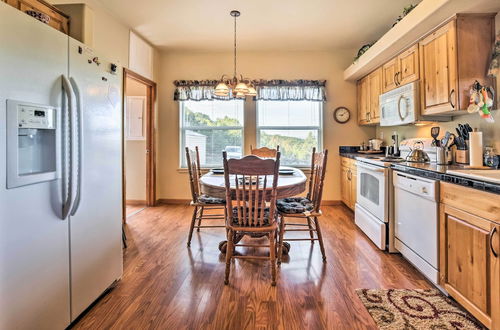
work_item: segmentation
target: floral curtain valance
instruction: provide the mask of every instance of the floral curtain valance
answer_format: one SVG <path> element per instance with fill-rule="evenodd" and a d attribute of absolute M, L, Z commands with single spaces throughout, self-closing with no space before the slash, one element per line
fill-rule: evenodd
<path fill-rule="evenodd" d="M 286 101 L 299 101 L 303 100 L 314 101 L 326 101 L 326 94 L 325 90 L 326 80 L 295 80 L 291 81 L 281 80 L 261 80 L 259 81 L 254 81 L 257 91 L 257 95 L 256 99 L 261 100 Z"/>
<path fill-rule="evenodd" d="M 255 80 L 251 82 L 256 86 L 258 96 L 255 98 L 259 100 L 288 101 L 299 101 L 303 100 L 314 101 L 326 101 L 326 94 L 325 90 L 326 80 Z M 174 98 L 175 101 L 181 101 L 192 100 L 196 101 L 207 100 L 231 100 L 232 96 L 226 97 L 222 97 L 214 95 L 215 87 L 219 81 L 215 80 L 179 80 L 174 82 L 175 87 Z"/>

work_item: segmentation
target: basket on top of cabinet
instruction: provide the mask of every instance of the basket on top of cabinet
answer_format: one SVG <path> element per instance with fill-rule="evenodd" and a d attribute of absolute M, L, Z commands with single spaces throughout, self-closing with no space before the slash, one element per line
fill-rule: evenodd
<path fill-rule="evenodd" d="M 58 30 L 66 34 L 69 34 L 69 16 L 65 14 L 57 8 L 42 0 L 0 0 L 18 9 Z"/>

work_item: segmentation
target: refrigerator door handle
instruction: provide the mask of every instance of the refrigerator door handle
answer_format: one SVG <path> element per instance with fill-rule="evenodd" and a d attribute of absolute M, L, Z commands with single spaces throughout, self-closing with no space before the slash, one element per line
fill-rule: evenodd
<path fill-rule="evenodd" d="M 62 220 L 66 220 L 72 208 L 74 192 L 73 176 L 74 170 L 74 119 L 73 121 L 74 113 L 74 93 L 70 82 L 64 74 L 62 77 L 62 85 L 68 101 L 67 110 L 63 115 L 67 120 L 68 134 L 65 133 L 63 139 L 63 149 L 68 141 L 69 157 L 67 152 L 64 153 L 65 156 L 63 162 L 63 173 L 64 173 L 62 182 L 63 188 Z M 63 127 L 66 127 L 66 123 L 63 122 Z M 67 181 L 67 187 L 66 184 L 66 179 Z"/>
<path fill-rule="evenodd" d="M 78 154 L 77 159 L 77 172 L 76 170 L 77 177 L 76 181 L 77 186 L 75 200 L 74 198 L 74 203 L 71 209 L 70 215 L 75 215 L 78 210 L 80 204 L 81 198 L 82 183 L 83 169 L 83 108 L 81 92 L 78 85 L 73 77 L 69 78 L 76 98 L 76 109 L 78 137 L 78 145 L 77 150 Z"/>

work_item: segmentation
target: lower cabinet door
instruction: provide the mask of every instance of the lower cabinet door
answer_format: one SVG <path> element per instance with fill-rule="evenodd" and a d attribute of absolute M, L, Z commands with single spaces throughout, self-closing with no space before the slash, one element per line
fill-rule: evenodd
<path fill-rule="evenodd" d="M 488 327 L 492 325 L 492 313 L 494 308 L 498 309 L 498 296 L 498 286 L 496 295 L 497 301 L 493 303 L 492 298 L 493 287 L 498 285 L 498 261 L 491 250 L 491 235 L 494 234 L 492 228 L 493 223 L 487 220 L 449 206 L 442 203 L 440 224 L 441 236 L 440 242 L 441 284 L 449 294 L 467 309 L 474 316 Z M 496 275 L 494 269 L 495 261 L 497 265 Z"/>
<path fill-rule="evenodd" d="M 344 166 L 341 166 L 341 197 L 342 201 L 346 206 L 350 207 L 350 187 L 349 172 L 349 168 Z"/>

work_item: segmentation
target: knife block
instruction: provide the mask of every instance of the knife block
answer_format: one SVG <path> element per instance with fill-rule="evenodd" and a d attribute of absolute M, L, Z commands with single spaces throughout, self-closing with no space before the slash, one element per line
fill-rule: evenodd
<path fill-rule="evenodd" d="M 469 150 L 458 150 L 458 148 L 455 152 L 455 162 L 461 164 L 469 164 Z"/>

